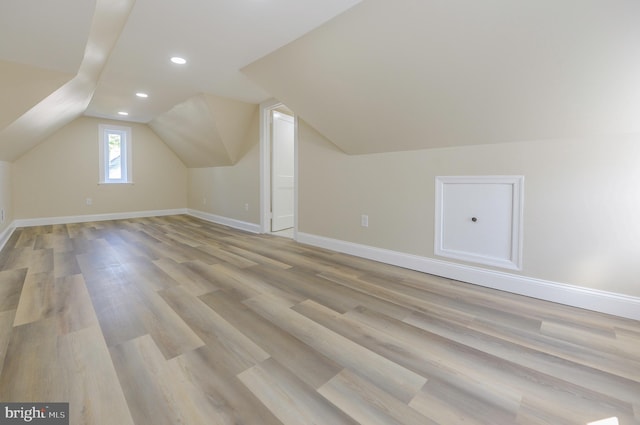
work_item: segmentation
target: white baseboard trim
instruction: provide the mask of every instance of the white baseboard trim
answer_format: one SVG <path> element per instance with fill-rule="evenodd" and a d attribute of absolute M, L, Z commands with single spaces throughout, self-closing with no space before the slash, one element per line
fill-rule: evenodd
<path fill-rule="evenodd" d="M 259 224 L 251 223 L 238 220 L 209 213 L 197 210 L 189 209 L 186 213 L 200 219 L 218 224 L 224 225 L 235 229 L 242 230 L 252 233 L 257 234 L 261 233 L 261 228 Z"/>
<path fill-rule="evenodd" d="M 115 220 L 137 218 L 160 216 L 187 214 L 187 209 L 168 209 L 166 210 L 154 210 L 131 212 L 114 213 L 87 215 L 42 218 L 28 219 L 19 219 L 14 221 L 15 228 L 62 224 L 81 223 L 99 221 Z"/>
<path fill-rule="evenodd" d="M 196 210 L 186 209 L 179 209 L 154 210 L 131 212 L 100 214 L 74 216 L 52 217 L 28 219 L 20 219 L 16 220 L 0 234 L 0 249 L 2 249 L 16 228 L 50 225 L 78 223 L 149 217 L 187 214 L 208 221 L 257 234 L 262 232 L 258 224 L 245 222 Z"/>
<path fill-rule="evenodd" d="M 299 232 L 296 237 L 298 242 L 360 257 L 435 275 L 530 297 L 636 320 L 640 320 L 640 298 L 620 294 L 534 278 L 470 266 L 373 247 Z"/>
<path fill-rule="evenodd" d="M 2 250 L 9 239 L 13 233 L 16 227 L 15 225 L 15 221 L 14 221 L 3 231 L 0 234 L 0 251 Z"/>

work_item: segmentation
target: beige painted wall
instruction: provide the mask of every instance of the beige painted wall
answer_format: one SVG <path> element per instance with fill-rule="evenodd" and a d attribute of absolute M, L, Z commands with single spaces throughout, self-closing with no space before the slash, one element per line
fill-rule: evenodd
<path fill-rule="evenodd" d="M 299 133 L 299 231 L 331 238 L 433 258 L 434 254 L 434 217 L 435 175 L 525 175 L 523 275 L 553 281 L 640 297 L 640 221 L 637 216 L 640 209 L 640 134 L 617 137 L 604 137 L 587 140 L 554 140 L 351 156 L 345 154 L 307 124 L 300 120 Z M 360 227 L 360 214 L 369 214 L 369 228 Z"/>
<path fill-rule="evenodd" d="M 11 174 L 12 166 L 10 162 L 0 161 L 0 209 L 4 209 L 5 218 L 4 222 L 0 222 L 0 233 L 4 231 L 9 226 L 13 220 L 13 213 L 11 187 Z"/>
<path fill-rule="evenodd" d="M 259 138 L 259 114 L 255 113 L 251 125 L 248 130 L 244 146 L 236 165 L 204 168 L 189 168 L 188 173 L 188 208 L 250 223 L 259 224 L 259 203 L 260 197 L 259 188 L 260 176 L 259 171 L 260 167 Z M 245 211 L 245 204 L 250 207 Z"/>
<path fill-rule="evenodd" d="M 66 126 L 14 162 L 13 171 L 14 214 L 16 219 L 40 218 L 186 208 L 187 203 L 185 189 L 187 182 L 187 168 L 162 141 L 146 125 L 111 121 L 86 117 L 80 117 Z M 98 185 L 98 126 L 101 122 L 132 127 L 133 185 Z M 92 198 L 92 206 L 86 205 L 86 198 Z"/>

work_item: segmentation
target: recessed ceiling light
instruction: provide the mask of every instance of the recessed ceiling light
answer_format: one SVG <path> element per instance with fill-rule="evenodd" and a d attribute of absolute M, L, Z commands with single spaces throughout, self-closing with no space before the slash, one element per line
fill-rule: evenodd
<path fill-rule="evenodd" d="M 127 116 L 129 115 L 128 112 L 123 111 L 119 111 L 118 114 L 123 116 Z"/>
<path fill-rule="evenodd" d="M 135 94 L 137 95 L 135 96 L 142 98 L 148 98 L 148 94 L 143 92 L 139 92 Z"/>
<path fill-rule="evenodd" d="M 172 57 L 171 60 L 174 64 L 177 64 L 182 65 L 187 63 L 186 59 L 179 57 Z"/>

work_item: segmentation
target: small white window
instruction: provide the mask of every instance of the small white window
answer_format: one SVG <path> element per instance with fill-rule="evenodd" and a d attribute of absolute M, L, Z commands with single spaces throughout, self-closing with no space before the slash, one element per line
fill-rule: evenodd
<path fill-rule="evenodd" d="M 132 183 L 132 173 L 131 164 L 132 160 L 131 149 L 132 142 L 131 135 L 131 128 L 111 125 L 99 125 L 99 157 L 100 179 L 100 184 L 127 183 Z"/>

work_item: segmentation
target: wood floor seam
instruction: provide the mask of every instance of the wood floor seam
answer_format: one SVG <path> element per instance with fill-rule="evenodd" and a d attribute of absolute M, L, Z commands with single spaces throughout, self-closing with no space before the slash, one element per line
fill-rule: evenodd
<path fill-rule="evenodd" d="M 607 418 L 616 418 L 618 425 L 640 425 L 640 322 L 493 290 L 301 244 L 287 238 L 253 234 L 183 215 L 17 228 L 0 253 L 0 402 L 69 402 L 71 425 L 231 425 L 343 425 L 584 425 Z"/>

